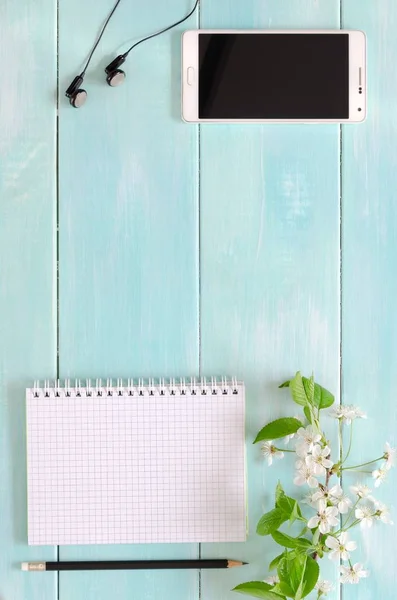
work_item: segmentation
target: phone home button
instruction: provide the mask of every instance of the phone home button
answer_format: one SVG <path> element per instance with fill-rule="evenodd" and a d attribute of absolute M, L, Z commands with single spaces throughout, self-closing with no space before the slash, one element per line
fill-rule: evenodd
<path fill-rule="evenodd" d="M 189 67 L 187 70 L 187 82 L 189 86 L 193 85 L 194 81 L 194 69 L 193 67 Z"/>

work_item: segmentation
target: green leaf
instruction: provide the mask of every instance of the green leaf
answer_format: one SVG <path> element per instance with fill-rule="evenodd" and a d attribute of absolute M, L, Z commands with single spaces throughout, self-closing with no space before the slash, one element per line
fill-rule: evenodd
<path fill-rule="evenodd" d="M 271 534 L 273 538 L 278 544 L 287 548 L 293 549 L 297 548 L 308 549 L 312 546 L 311 545 L 310 541 L 304 538 L 295 538 L 287 535 L 279 531 L 276 531 Z"/>
<path fill-rule="evenodd" d="M 312 558 L 308 556 L 307 559 L 305 571 L 303 581 L 303 589 L 302 598 L 306 597 L 314 588 L 318 580 L 320 571 L 318 563 Z"/>
<path fill-rule="evenodd" d="M 314 377 L 313 376 L 309 379 L 305 377 L 302 377 L 302 380 L 305 391 L 309 404 L 313 404 L 314 398 L 315 385 L 314 381 Z"/>
<path fill-rule="evenodd" d="M 277 508 L 278 504 L 278 503 L 281 497 L 285 496 L 285 493 L 281 484 L 279 480 L 276 487 L 275 496 L 275 505 Z"/>
<path fill-rule="evenodd" d="M 291 560 L 284 559 L 279 563 L 278 568 L 278 574 L 281 581 L 288 583 L 292 590 L 294 595 L 295 595 L 300 585 L 304 575 L 306 563 L 308 557 L 306 555 L 298 554 Z"/>
<path fill-rule="evenodd" d="M 279 531 L 276 531 L 271 534 L 275 542 L 284 547 L 287 548 L 293 549 L 297 547 L 295 541 L 295 539 Z"/>
<path fill-rule="evenodd" d="M 300 584 L 295 594 L 295 596 L 294 600 L 302 600 L 303 596 L 304 582 L 305 581 L 301 580 Z"/>
<path fill-rule="evenodd" d="M 285 600 L 285 595 L 284 597 L 276 594 L 271 591 L 273 589 L 270 585 L 260 581 L 253 581 L 238 585 L 232 590 L 234 591 L 257 598 L 260 598 L 264 600 Z"/>
<path fill-rule="evenodd" d="M 313 416 L 312 411 L 310 406 L 305 406 L 303 410 L 306 417 L 310 424 L 313 424 Z"/>
<path fill-rule="evenodd" d="M 302 406 L 307 406 L 309 403 L 308 399 L 300 372 L 297 372 L 294 378 L 290 381 L 289 388 L 290 388 L 293 400 L 298 404 Z"/>
<path fill-rule="evenodd" d="M 314 389 L 314 398 L 313 402 L 316 407 L 320 409 L 324 409 L 329 407 L 334 404 L 335 398 L 333 394 L 318 384 L 315 384 Z"/>
<path fill-rule="evenodd" d="M 290 382 L 289 380 L 285 382 L 280 385 L 279 384 L 279 389 L 289 387 Z"/>
<path fill-rule="evenodd" d="M 277 568 L 277 571 L 280 581 L 288 581 L 289 579 L 290 570 L 289 563 L 293 561 L 285 559 L 287 558 L 285 558 L 281 560 Z M 296 554 L 293 559 L 294 561 L 296 558 Z"/>
<path fill-rule="evenodd" d="M 286 496 L 283 489 L 279 483 L 276 489 L 276 507 L 284 511 L 290 520 L 292 522 L 293 522 L 302 516 L 299 506 L 296 500 L 290 497 Z"/>
<path fill-rule="evenodd" d="M 256 533 L 263 536 L 271 534 L 279 528 L 281 524 L 288 520 L 288 517 L 285 512 L 278 508 L 276 508 L 263 515 L 258 523 Z"/>
<path fill-rule="evenodd" d="M 258 434 L 254 442 L 254 444 L 260 441 L 268 441 L 281 438 L 282 437 L 296 433 L 301 426 L 302 428 L 302 423 L 298 419 L 292 418 L 281 418 L 270 423 L 263 428 Z"/>
<path fill-rule="evenodd" d="M 296 520 L 301 519 L 302 515 L 299 505 L 296 501 L 295 504 L 289 519 L 291 526 Z"/>
<path fill-rule="evenodd" d="M 320 530 L 318 529 L 314 532 L 313 539 L 313 545 L 317 545 L 319 541 L 320 535 Z"/>
<path fill-rule="evenodd" d="M 273 589 L 275 591 L 274 592 L 282 594 L 288 597 L 293 598 L 295 597 L 295 594 L 288 583 L 284 581 L 280 581 L 279 583 L 275 585 Z"/>
<path fill-rule="evenodd" d="M 278 507 L 276 508 L 280 508 L 288 515 L 288 519 L 289 518 L 295 507 L 297 503 L 294 499 L 283 494 L 279 499 L 276 505 Z"/>
<path fill-rule="evenodd" d="M 305 571 L 307 556 L 298 555 L 295 560 L 290 563 L 290 576 L 291 586 L 296 594 L 301 586 Z"/>
<path fill-rule="evenodd" d="M 284 558 L 284 552 L 273 559 L 269 565 L 269 570 L 271 571 L 275 569 L 278 565 L 280 561 Z"/>

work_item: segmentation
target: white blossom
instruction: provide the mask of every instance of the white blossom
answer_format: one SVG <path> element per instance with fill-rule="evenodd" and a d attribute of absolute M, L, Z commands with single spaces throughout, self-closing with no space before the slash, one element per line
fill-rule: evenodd
<path fill-rule="evenodd" d="M 294 484 L 300 486 L 306 483 L 309 487 L 314 488 L 318 487 L 318 482 L 314 475 L 313 470 L 309 466 L 304 463 L 301 463 L 302 467 L 298 468 L 296 475 L 294 479 Z"/>
<path fill-rule="evenodd" d="M 352 503 L 351 499 L 344 493 L 340 485 L 337 484 L 328 490 L 324 487 L 320 486 L 319 490 L 313 494 L 311 499 L 312 505 L 317 506 L 319 500 L 324 500 L 330 502 L 334 505 L 337 506 L 338 510 L 341 514 L 346 514 L 351 507 Z"/>
<path fill-rule="evenodd" d="M 343 490 L 339 484 L 333 486 L 329 491 L 330 501 L 337 506 L 339 513 L 346 514 L 352 506 L 352 502 L 350 498 L 345 494 Z"/>
<path fill-rule="evenodd" d="M 311 503 L 312 506 L 316 507 L 318 506 L 318 502 L 321 500 L 329 501 L 330 499 L 330 492 L 324 486 L 320 486 L 318 490 L 312 494 Z"/>
<path fill-rule="evenodd" d="M 307 428 L 300 427 L 297 432 L 298 441 L 297 445 L 296 450 L 297 455 L 305 459 L 308 453 L 312 452 L 314 445 L 321 441 L 321 436 L 315 428 L 310 424 Z"/>
<path fill-rule="evenodd" d="M 382 468 L 375 470 L 372 472 L 372 476 L 375 480 L 374 486 L 377 488 L 378 487 L 383 483 L 387 476 L 388 472 L 387 468 Z"/>
<path fill-rule="evenodd" d="M 319 492 L 312 492 L 308 494 L 307 494 L 303 500 L 303 504 L 304 503 L 312 507 L 313 508 L 317 508 L 318 504 L 318 498 L 316 498 L 316 497 Z"/>
<path fill-rule="evenodd" d="M 261 450 L 264 457 L 267 458 L 268 464 L 270 466 L 271 466 L 273 462 L 273 458 L 282 459 L 284 456 L 284 452 L 280 451 L 274 446 L 272 441 L 262 442 Z"/>
<path fill-rule="evenodd" d="M 392 525 L 393 523 L 392 519 L 391 518 L 389 508 L 384 504 L 380 502 L 376 501 L 375 502 L 376 514 L 376 518 L 382 521 L 383 523 Z"/>
<path fill-rule="evenodd" d="M 342 532 L 339 537 L 339 539 L 331 536 L 328 536 L 325 543 L 327 547 L 331 549 L 328 557 L 332 560 L 339 560 L 341 559 L 345 561 L 349 560 L 350 556 L 350 552 L 357 548 L 357 543 L 353 541 L 348 541 L 348 535 L 346 532 Z"/>
<path fill-rule="evenodd" d="M 361 528 L 368 528 L 372 527 L 375 515 L 375 511 L 372 507 L 367 505 L 362 505 L 364 506 L 358 507 L 355 511 L 355 516 L 360 522 Z"/>
<path fill-rule="evenodd" d="M 354 485 L 356 486 L 351 486 L 351 492 L 360 498 L 364 498 L 368 497 L 371 492 L 371 490 L 367 485 L 359 484 Z"/>
<path fill-rule="evenodd" d="M 326 469 L 330 469 L 333 465 L 333 462 L 328 458 L 330 454 L 330 450 L 328 446 L 325 446 L 323 450 L 320 445 L 316 444 L 313 447 L 311 455 L 306 456 L 306 464 L 313 469 L 314 474 L 317 476 L 324 476 L 326 473 Z"/>
<path fill-rule="evenodd" d="M 343 421 L 345 414 L 345 407 L 341 405 L 335 405 L 329 412 L 329 416 L 336 419 L 342 419 Z"/>
<path fill-rule="evenodd" d="M 357 418 L 367 418 L 366 414 L 358 407 L 351 405 L 342 406 L 344 405 L 339 405 L 334 407 L 330 412 L 330 416 L 342 421 L 347 424 L 351 424 L 351 422 Z"/>
<path fill-rule="evenodd" d="M 352 502 L 350 498 L 344 494 L 338 499 L 338 501 L 336 505 L 340 514 L 347 514 L 353 503 Z"/>
<path fill-rule="evenodd" d="M 364 578 L 368 577 L 369 573 L 368 571 L 364 570 L 362 563 L 357 563 L 352 566 L 347 567 L 343 566 L 340 567 L 341 577 L 341 582 L 345 584 L 346 583 L 356 584 L 359 583 L 360 578 Z"/>
<path fill-rule="evenodd" d="M 320 500 L 319 503 L 317 515 L 314 516 L 309 520 L 307 525 L 309 529 L 319 527 L 320 532 L 324 534 L 331 532 L 331 528 L 339 524 L 338 515 L 338 511 L 336 507 L 327 507 L 326 500 Z"/>
<path fill-rule="evenodd" d="M 358 418 L 366 419 L 367 417 L 366 413 L 362 411 L 359 407 L 351 405 L 348 405 L 345 407 L 346 411 L 346 422 L 348 423 Z"/>
<path fill-rule="evenodd" d="M 384 457 L 386 461 L 386 463 L 385 468 L 388 470 L 393 467 L 395 466 L 396 459 L 396 455 L 397 451 L 396 448 L 391 447 L 389 443 L 385 443 L 385 452 Z"/>
<path fill-rule="evenodd" d="M 275 585 L 279 583 L 280 581 L 278 575 L 272 575 L 274 576 L 270 576 L 264 580 L 264 582 L 269 584 L 270 585 Z"/>
<path fill-rule="evenodd" d="M 322 595 L 326 595 L 333 590 L 334 586 L 333 585 L 330 581 L 325 580 L 321 580 L 319 579 L 316 584 L 315 588 L 321 596 Z"/>

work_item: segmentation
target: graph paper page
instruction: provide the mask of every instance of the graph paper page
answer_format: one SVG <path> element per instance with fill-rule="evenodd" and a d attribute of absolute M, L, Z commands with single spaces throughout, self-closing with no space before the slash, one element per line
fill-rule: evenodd
<path fill-rule="evenodd" d="M 69 398 L 63 391 L 58 398 L 53 391 L 47 398 L 42 390 L 27 390 L 28 516 L 28 540 L 31 545 L 100 544 L 186 542 L 221 542 L 244 541 L 246 537 L 245 465 L 244 446 L 244 387 L 240 383 L 235 394 L 230 388 L 226 395 L 222 393 L 191 396 L 191 392 L 149 396 L 146 390 L 144 397 L 127 393 L 97 396 L 97 389 L 90 398 L 83 389 L 79 398 L 73 389 Z"/>

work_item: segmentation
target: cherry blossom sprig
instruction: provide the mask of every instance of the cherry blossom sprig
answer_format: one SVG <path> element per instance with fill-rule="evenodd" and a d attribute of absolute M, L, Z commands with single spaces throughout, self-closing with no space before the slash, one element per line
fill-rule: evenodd
<path fill-rule="evenodd" d="M 375 459 L 356 465 L 349 464 L 353 435 L 353 423 L 358 419 L 366 418 L 365 413 L 355 406 L 334 406 L 334 396 L 311 378 L 305 378 L 298 372 L 295 377 L 280 386 L 289 388 L 293 401 L 303 409 L 303 417 L 283 418 L 269 423 L 258 434 L 254 443 L 261 442 L 262 453 L 270 467 L 275 459 L 281 460 L 288 454 L 292 454 L 295 462 L 294 484 L 300 487 L 307 487 L 309 492 L 305 499 L 287 496 L 279 482 L 275 495 L 275 506 L 260 519 L 256 532 L 263 536 L 271 535 L 274 541 L 283 548 L 282 553 L 275 557 L 268 567 L 270 571 L 276 569 L 278 573 L 262 581 L 247 582 L 236 587 L 235 591 L 243 594 L 270 600 L 303 599 L 313 592 L 317 600 L 326 597 L 333 588 L 333 583 L 320 579 L 319 561 L 325 556 L 340 563 L 340 581 L 344 584 L 356 584 L 369 574 L 362 564 L 351 560 L 351 555 L 357 548 L 357 543 L 350 539 L 350 530 L 359 525 L 363 528 L 369 528 L 378 522 L 392 524 L 389 508 L 373 496 L 371 488 L 364 483 L 358 483 L 350 487 L 349 493 L 340 486 L 341 473 L 363 473 L 372 476 L 374 487 L 378 488 L 386 479 L 396 462 L 396 450 L 387 443 L 382 454 Z M 339 447 L 337 461 L 320 422 L 324 410 L 330 408 L 328 414 L 338 421 Z M 286 530 L 286 523 L 301 526 L 300 534 L 291 536 Z M 343 447 L 343 434 L 345 426 L 350 429 L 349 441 L 346 452 Z"/>

